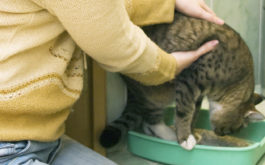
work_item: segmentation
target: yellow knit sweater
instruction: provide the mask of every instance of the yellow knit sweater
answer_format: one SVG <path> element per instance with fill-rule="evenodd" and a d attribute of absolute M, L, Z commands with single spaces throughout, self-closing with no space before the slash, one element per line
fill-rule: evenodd
<path fill-rule="evenodd" d="M 176 65 L 174 58 L 157 47 L 143 32 L 137 25 L 145 25 L 172 21 L 174 10 L 174 0 L 120 0 L 6 0 L 0 0 L 0 141 L 23 140 L 31 140 L 48 141 L 56 139 L 64 133 L 64 123 L 69 113 L 70 108 L 80 95 L 83 82 L 83 57 L 81 49 L 94 59 L 104 68 L 109 71 L 121 72 L 145 84 L 154 85 L 170 80 L 174 77 Z"/>

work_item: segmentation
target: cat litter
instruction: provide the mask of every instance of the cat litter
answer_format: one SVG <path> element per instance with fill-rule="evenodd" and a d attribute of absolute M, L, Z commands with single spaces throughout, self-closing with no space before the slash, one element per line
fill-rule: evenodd
<path fill-rule="evenodd" d="M 204 143 L 204 145 L 198 144 L 190 151 L 185 150 L 179 146 L 178 142 L 169 141 L 146 135 L 134 131 L 130 131 L 128 137 L 128 145 L 130 152 L 141 157 L 166 164 L 175 165 L 242 165 L 255 165 L 261 158 L 265 152 L 265 121 L 261 122 L 248 124 L 250 125 L 247 128 L 241 129 L 240 132 L 234 134 L 229 137 L 233 142 L 239 140 L 240 144 L 244 143 L 243 147 L 232 147 L 216 146 L 213 144 Z M 196 123 L 197 129 L 195 129 L 201 133 L 208 133 L 211 129 L 209 121 L 209 114 L 207 110 L 201 110 L 199 119 L 197 125 Z M 171 123 L 167 121 L 166 123 Z"/>

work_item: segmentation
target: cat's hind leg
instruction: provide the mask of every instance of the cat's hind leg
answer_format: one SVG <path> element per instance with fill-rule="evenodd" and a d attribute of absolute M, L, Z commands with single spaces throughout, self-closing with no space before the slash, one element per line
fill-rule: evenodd
<path fill-rule="evenodd" d="M 177 138 L 176 137 L 175 131 L 164 123 L 163 118 L 163 114 L 164 110 L 162 109 L 157 109 L 155 110 L 146 110 L 145 112 L 143 126 L 143 130 L 146 134 L 157 137 L 162 139 L 176 141 Z"/>
<path fill-rule="evenodd" d="M 166 125 L 162 120 L 160 123 L 154 124 L 149 124 L 145 122 L 143 124 L 143 129 L 146 134 L 153 136 L 158 137 L 162 139 L 173 141 L 176 141 L 177 139 L 175 131 L 171 128 Z"/>

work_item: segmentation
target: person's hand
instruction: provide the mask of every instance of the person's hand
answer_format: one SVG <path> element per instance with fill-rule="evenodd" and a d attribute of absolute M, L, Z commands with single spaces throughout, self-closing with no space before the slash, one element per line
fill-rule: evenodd
<path fill-rule="evenodd" d="M 179 52 L 175 52 L 171 53 L 175 58 L 177 62 L 177 69 L 176 74 L 178 74 L 184 69 L 188 67 L 201 56 L 214 49 L 219 42 L 218 40 L 213 40 L 204 44 L 199 48 L 198 49 L 193 51 Z"/>
<path fill-rule="evenodd" d="M 204 19 L 211 22 L 221 25 L 224 24 L 224 21 L 218 17 L 216 15 L 205 3 L 204 0 L 176 0 L 176 9 L 184 14 L 197 18 Z"/>

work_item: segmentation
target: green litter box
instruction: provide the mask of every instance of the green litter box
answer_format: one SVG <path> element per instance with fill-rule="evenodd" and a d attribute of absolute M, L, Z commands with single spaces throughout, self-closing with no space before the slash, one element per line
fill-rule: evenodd
<path fill-rule="evenodd" d="M 175 165 L 255 165 L 260 160 L 263 155 L 265 151 L 265 121 L 263 122 L 249 124 L 248 127 L 241 130 L 237 133 L 232 135 L 233 136 L 251 141 L 254 143 L 246 147 L 220 147 L 201 145 L 196 145 L 194 149 L 190 151 L 185 150 L 180 147 L 177 142 L 170 141 L 164 140 L 154 137 L 148 136 L 138 132 L 130 131 L 128 135 L 128 145 L 130 152 L 141 157 L 166 164 Z M 201 110 L 200 113 L 198 122 L 196 127 L 210 130 L 209 115 L 208 110 Z"/>

